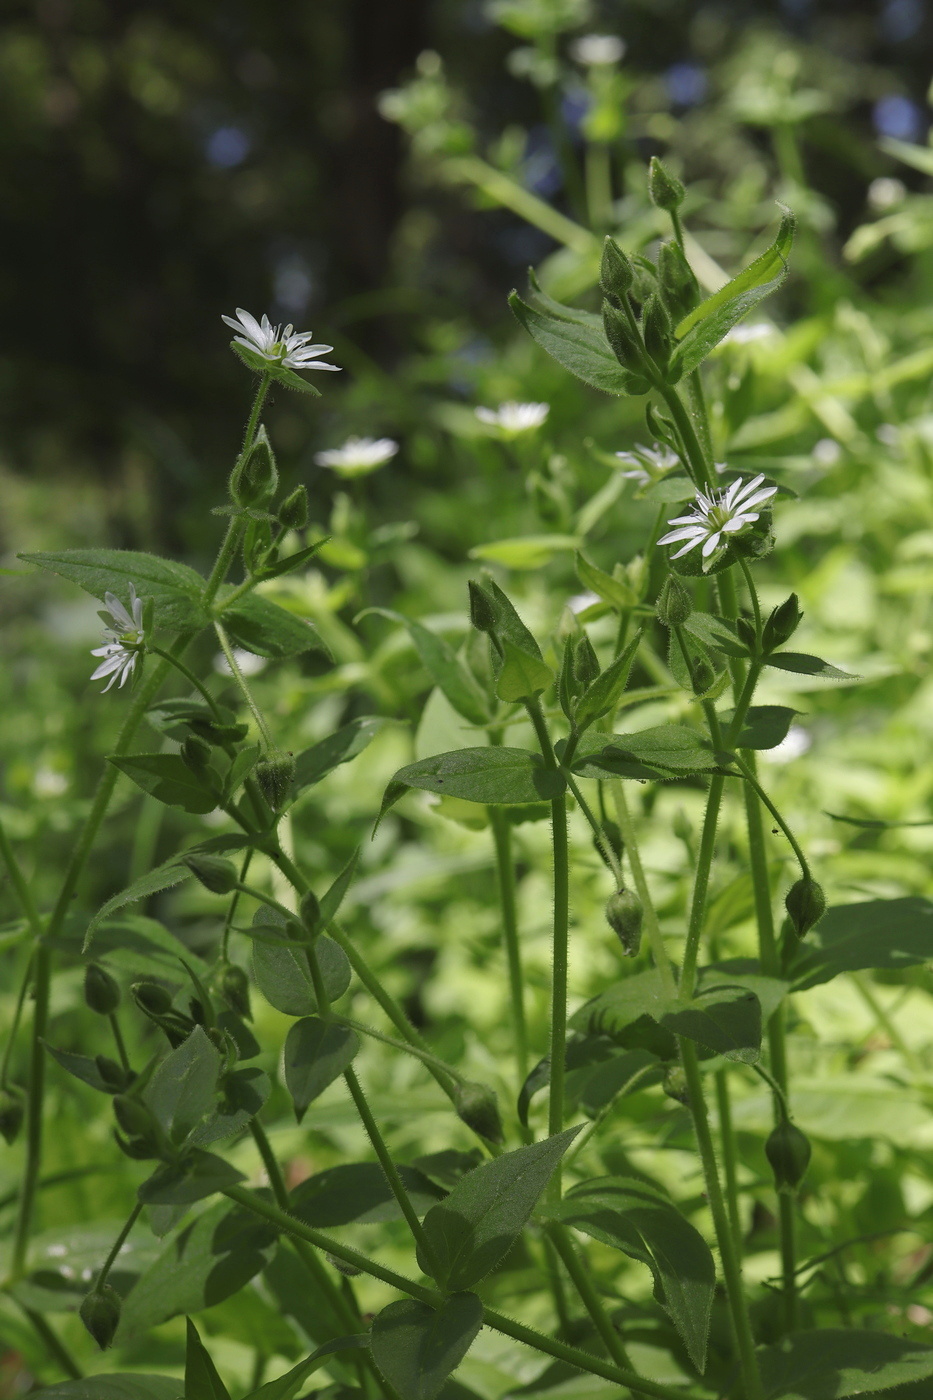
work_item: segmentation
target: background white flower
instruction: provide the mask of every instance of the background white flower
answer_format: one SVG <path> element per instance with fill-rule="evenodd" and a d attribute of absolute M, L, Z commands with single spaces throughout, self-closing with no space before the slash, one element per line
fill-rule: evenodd
<path fill-rule="evenodd" d="M 669 520 L 668 524 L 678 527 L 670 531 L 658 541 L 659 545 L 687 541 L 671 558 L 676 559 L 700 544 L 705 568 L 713 555 L 729 541 L 726 537 L 737 534 L 759 518 L 759 512 L 755 508 L 770 499 L 778 491 L 776 486 L 761 487 L 765 475 L 760 474 L 746 483 L 739 476 L 724 490 L 709 493 L 697 492 L 694 504 L 689 514 Z"/>
<path fill-rule="evenodd" d="M 314 460 L 317 465 L 329 468 L 346 478 L 367 475 L 392 459 L 399 451 L 399 444 L 390 438 L 377 439 L 354 436 L 350 436 L 340 448 L 324 450 L 315 454 Z"/>
<path fill-rule="evenodd" d="M 475 416 L 487 426 L 496 427 L 509 434 L 521 433 L 540 427 L 548 417 L 550 405 L 546 403 L 507 401 L 502 403 L 495 409 L 480 407 L 475 408 Z"/>
<path fill-rule="evenodd" d="M 624 56 L 626 49 L 625 43 L 619 36 L 593 33 L 576 38 L 568 47 L 572 58 L 579 63 L 586 66 L 599 66 L 617 64 Z"/>
<path fill-rule="evenodd" d="M 623 477 L 635 480 L 641 485 L 646 485 L 666 474 L 681 464 L 681 458 L 669 447 L 655 442 L 651 448 L 639 443 L 631 452 L 618 452 L 614 454 L 619 461 L 627 465 L 628 469 L 622 472 Z"/>
<path fill-rule="evenodd" d="M 249 312 L 237 307 L 237 320 L 223 315 L 222 320 L 238 334 L 234 336 L 234 342 L 261 356 L 271 364 L 295 370 L 313 369 L 318 370 L 339 371 L 340 367 L 319 361 L 319 357 L 332 351 L 334 346 L 308 343 L 312 338 L 313 332 L 295 333 L 292 325 L 273 326 L 265 313 L 259 323 Z"/>
<path fill-rule="evenodd" d="M 104 596 L 105 609 L 112 625 L 106 630 L 108 641 L 102 646 L 91 650 L 92 656 L 104 658 L 89 678 L 94 681 L 110 674 L 111 678 L 101 693 L 106 693 L 118 679 L 121 688 L 134 671 L 137 659 L 143 649 L 143 603 L 136 593 L 135 586 L 130 582 L 130 612 L 112 592 L 106 592 Z M 102 619 L 106 622 L 105 614 L 101 612 Z"/>

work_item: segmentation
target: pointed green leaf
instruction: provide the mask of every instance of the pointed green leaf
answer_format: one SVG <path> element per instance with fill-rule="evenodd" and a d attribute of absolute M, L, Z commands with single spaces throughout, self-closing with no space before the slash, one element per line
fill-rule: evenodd
<path fill-rule="evenodd" d="M 933 960 L 933 901 L 920 895 L 891 899 L 878 899 L 830 908 L 800 947 L 788 973 L 796 990 L 803 990 L 829 981 L 841 973 L 871 969 L 897 970 Z"/>
<path fill-rule="evenodd" d="M 190 813 L 202 815 L 214 810 L 218 804 L 218 794 L 201 775 L 193 772 L 178 754 L 135 754 L 128 756 L 107 755 L 108 761 L 128 776 L 141 788 L 166 805 L 177 806 Z"/>
<path fill-rule="evenodd" d="M 853 673 L 844 671 L 819 658 L 807 654 L 785 651 L 772 654 L 764 659 L 764 664 L 785 671 L 828 679 L 856 680 L 860 678 Z"/>
<path fill-rule="evenodd" d="M 558 769 L 547 767 L 542 757 L 526 750 L 490 747 L 459 750 L 429 757 L 399 770 L 389 787 L 383 802 L 383 811 L 408 788 L 417 788 L 442 795 L 490 805 L 503 804 L 525 804 L 554 799 L 564 791 L 565 782 Z"/>
<path fill-rule="evenodd" d="M 166 1377 L 138 1373 L 128 1374 L 99 1374 L 80 1380 L 65 1381 L 55 1385 L 30 1392 L 30 1400 L 184 1400 L 181 1381 Z"/>
<path fill-rule="evenodd" d="M 620 654 L 589 687 L 578 702 L 573 713 L 574 726 L 581 731 L 603 716 L 615 710 L 627 684 L 636 653 L 641 642 L 642 634 L 640 629 Z"/>
<path fill-rule="evenodd" d="M 933 1383 L 933 1348 L 912 1340 L 877 1331 L 864 1331 L 856 1328 L 815 1330 L 792 1335 L 776 1345 L 763 1348 L 759 1353 L 766 1400 L 844 1400 L 856 1396 L 871 1396 L 911 1383 Z M 911 1395 L 919 1397 L 921 1391 L 912 1389 Z"/>
<path fill-rule="evenodd" d="M 355 1031 L 332 1021 L 326 1021 L 313 1016 L 301 1019 L 290 1028 L 284 1047 L 284 1072 L 286 1085 L 292 1098 L 299 1124 L 309 1104 L 350 1065 L 359 1049 L 359 1039 Z"/>
<path fill-rule="evenodd" d="M 762 750 L 774 748 L 785 739 L 795 718 L 800 712 L 789 707 L 776 705 L 762 705 L 749 708 L 740 733 L 735 741 L 735 748 Z M 732 711 L 721 714 L 721 723 L 727 728 L 733 717 Z"/>
<path fill-rule="evenodd" d="M 495 631 L 501 642 L 509 641 L 520 651 L 531 657 L 542 660 L 541 652 L 536 640 L 524 623 L 508 596 L 492 578 L 486 577 L 483 582 L 482 587 L 495 616 Z"/>
<path fill-rule="evenodd" d="M 258 987 L 268 1002 L 278 1010 L 292 1016 L 303 1016 L 315 1013 L 319 1010 L 304 949 L 299 945 L 289 947 L 255 942 L 253 949 L 253 969 Z M 349 986 L 352 974 L 346 955 L 335 941 L 321 934 L 315 941 L 315 949 L 328 1000 L 335 1003 L 343 996 Z M 283 931 L 284 923 L 271 920 L 268 926 Z M 264 921 L 273 911 L 261 911 Z"/>
<path fill-rule="evenodd" d="M 320 926 L 326 927 L 336 916 L 351 885 L 355 874 L 360 852 L 358 847 L 343 869 L 321 898 L 319 904 Z"/>
<path fill-rule="evenodd" d="M 433 1207 L 425 1217 L 424 1227 L 440 1272 L 437 1282 L 447 1290 L 469 1289 L 500 1263 L 519 1236 L 562 1155 L 580 1130 L 579 1126 L 530 1145 L 518 1148 L 482 1165 L 462 1178 L 444 1202 Z M 419 1266 L 430 1274 L 429 1261 L 419 1255 Z"/>
<path fill-rule="evenodd" d="M 106 591 L 113 592 L 127 607 L 130 601 L 129 584 L 134 584 L 139 599 L 153 601 L 155 626 L 177 630 L 199 629 L 208 623 L 200 602 L 206 581 L 193 570 L 180 563 L 139 552 L 107 549 L 71 549 L 62 551 L 27 553 L 19 557 L 70 580 L 102 602 Z"/>
<path fill-rule="evenodd" d="M 483 1305 L 474 1293 L 458 1292 L 445 1299 L 441 1306 L 435 1309 L 413 1299 L 406 1299 L 390 1304 L 377 1315 L 372 1324 L 371 1343 L 373 1356 L 381 1372 L 396 1390 L 408 1400 L 436 1400 L 447 1379 L 463 1359 L 482 1325 Z"/>
<path fill-rule="evenodd" d="M 380 608 L 367 609 L 367 613 L 377 613 L 405 626 L 426 670 L 454 709 L 471 724 L 482 725 L 489 721 L 490 713 L 487 697 L 472 674 L 445 640 L 416 621 L 390 609 Z"/>
<path fill-rule="evenodd" d="M 240 598 L 222 613 L 223 624 L 236 644 L 260 656 L 275 659 L 294 657 L 310 650 L 317 650 L 329 655 L 329 649 L 310 622 L 279 606 L 263 595 L 252 593 Z"/>
<path fill-rule="evenodd" d="M 559 317 L 525 301 L 514 290 L 509 297 L 509 304 L 517 319 L 542 349 L 571 373 L 591 386 L 611 394 L 619 395 L 628 393 L 635 379 L 618 361 L 606 338 L 600 318 L 594 317 L 589 321 Z"/>
<path fill-rule="evenodd" d="M 185 1400 L 230 1400 L 229 1393 L 221 1380 L 209 1355 L 202 1343 L 195 1327 L 189 1318 L 187 1322 L 187 1337 L 185 1379 Z"/>
<path fill-rule="evenodd" d="M 581 584 L 618 611 L 632 606 L 636 600 L 628 584 L 603 571 L 586 559 L 579 551 L 575 556 L 576 571 Z"/>
<path fill-rule="evenodd" d="M 378 716 L 361 716 L 340 727 L 335 733 L 320 741 L 296 756 L 294 787 L 295 792 L 320 781 L 328 773 L 341 764 L 349 761 L 363 751 L 388 720 Z"/>
<path fill-rule="evenodd" d="M 669 778 L 719 771 L 721 756 L 715 753 L 701 734 L 684 726 L 664 725 L 629 734 L 589 734 L 582 737 L 572 767 L 579 776 L 603 778 L 606 774 L 632 778 Z"/>
<path fill-rule="evenodd" d="M 107 1085 L 101 1077 L 95 1059 L 75 1053 L 61 1050 L 43 1042 L 47 1051 L 65 1071 L 96 1090 L 113 1095 L 114 1089 Z"/>
<path fill-rule="evenodd" d="M 187 1038 L 158 1065 L 143 1095 L 143 1099 L 171 1140 L 181 1145 L 214 1107 L 222 1061 L 221 1056 L 200 1026 L 196 1026 Z"/>
<path fill-rule="evenodd" d="M 364 1333 L 340 1337 L 319 1347 L 313 1354 L 276 1380 L 267 1383 L 246 1396 L 244 1400 L 292 1400 L 302 1382 L 330 1356 L 346 1351 L 366 1349 L 370 1347 L 370 1334 Z"/>
<path fill-rule="evenodd" d="M 162 1166 L 138 1188 L 139 1201 L 147 1205 L 188 1205 L 244 1181 L 244 1175 L 218 1155 L 194 1148 L 181 1161 Z"/>
<path fill-rule="evenodd" d="M 496 687 L 496 695 L 507 704 L 532 698 L 547 689 L 554 679 L 552 670 L 541 660 L 522 651 L 507 638 L 503 640 L 504 656 Z"/>
<path fill-rule="evenodd" d="M 500 539 L 469 549 L 470 558 L 498 564 L 505 568 L 520 570 L 537 570 L 546 567 L 558 554 L 577 549 L 581 541 L 578 536 L 551 534 L 542 534 Z"/>
<path fill-rule="evenodd" d="M 654 1016 L 664 1028 L 679 1036 L 687 1037 L 712 1052 L 741 1063 L 755 1063 L 760 1055 L 762 1021 L 760 1004 L 757 995 L 747 987 L 722 985 L 703 988 L 689 1003 L 671 999 Z"/>
<path fill-rule="evenodd" d="M 316 1228 L 330 1228 L 351 1223 L 379 1223 L 404 1217 L 379 1163 L 373 1162 L 360 1163 L 343 1163 L 315 1174 L 298 1185 L 291 1194 L 290 1209 L 299 1219 Z M 413 1166 L 399 1165 L 398 1170 L 412 1206 L 418 1215 L 423 1215 L 446 1194 L 420 1170 Z"/>

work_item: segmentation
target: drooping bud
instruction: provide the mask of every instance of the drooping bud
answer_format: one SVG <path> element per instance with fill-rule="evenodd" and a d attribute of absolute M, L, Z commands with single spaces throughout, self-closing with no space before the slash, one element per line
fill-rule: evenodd
<path fill-rule="evenodd" d="M 481 633 L 492 634 L 495 630 L 497 620 L 494 606 L 486 593 L 480 585 L 471 579 L 468 583 L 470 619 L 472 626 Z"/>
<path fill-rule="evenodd" d="M 234 964 L 226 964 L 223 969 L 220 981 L 221 994 L 236 1013 L 247 1020 L 251 1020 L 250 985 L 248 976 L 242 968 Z"/>
<path fill-rule="evenodd" d="M 682 626 L 688 619 L 693 611 L 692 600 L 689 592 L 680 580 L 675 575 L 668 575 L 657 600 L 655 611 L 659 621 L 668 628 Z"/>
<path fill-rule="evenodd" d="M 600 285 L 604 293 L 621 301 L 633 285 L 634 272 L 629 258 L 617 243 L 610 237 L 606 236 L 603 247 L 600 274 Z"/>
<path fill-rule="evenodd" d="M 826 909 L 826 898 L 822 888 L 813 878 L 801 877 L 790 889 L 785 898 L 785 908 L 794 930 L 799 938 L 803 938 L 822 916 Z"/>
<path fill-rule="evenodd" d="M 79 1308 L 79 1315 L 86 1328 L 101 1350 L 107 1349 L 111 1344 L 120 1320 L 122 1306 L 120 1296 L 112 1286 L 105 1284 L 100 1288 L 86 1295 Z"/>
<path fill-rule="evenodd" d="M 201 774 L 208 768 L 211 752 L 210 745 L 202 738 L 194 734 L 188 734 L 181 746 L 180 755 L 189 770 L 196 774 Z"/>
<path fill-rule="evenodd" d="M 665 1095 L 689 1108 L 690 1100 L 685 1072 L 680 1064 L 669 1064 L 665 1071 L 662 1087 Z"/>
<path fill-rule="evenodd" d="M 184 863 L 201 884 L 212 893 L 223 895 L 232 892 L 239 883 L 238 873 L 232 862 L 222 857 L 202 852 L 193 852 L 185 857 Z"/>
<path fill-rule="evenodd" d="M 133 997 L 140 1009 L 149 1015 L 157 1017 L 165 1015 L 171 1008 L 172 997 L 169 991 L 158 983 L 147 981 L 140 981 L 132 984 L 131 989 Z"/>
<path fill-rule="evenodd" d="M 260 505 L 271 497 L 278 485 L 278 473 L 274 454 L 264 426 L 260 426 L 252 445 L 242 453 L 231 474 L 229 481 L 230 495 L 235 504 L 244 508 Z"/>
<path fill-rule="evenodd" d="M 765 1143 L 765 1152 L 774 1175 L 776 1188 L 780 1191 L 793 1192 L 802 1180 L 807 1170 L 811 1156 L 811 1146 L 809 1140 L 803 1132 L 787 1119 L 783 1118 L 772 1131 Z"/>
<path fill-rule="evenodd" d="M 799 605 L 797 594 L 793 593 L 784 602 L 772 611 L 763 629 L 763 647 L 769 652 L 789 640 L 798 627 L 803 615 Z"/>
<path fill-rule="evenodd" d="M 291 754 L 280 753 L 260 761 L 255 768 L 255 776 L 262 795 L 274 812 L 278 813 L 287 805 L 291 792 L 295 774 L 295 760 Z"/>
<path fill-rule="evenodd" d="M 640 948 L 643 917 L 643 907 L 641 902 L 633 892 L 627 889 L 618 889 L 608 900 L 605 910 L 607 921 L 617 936 L 625 956 L 636 956 Z"/>
<path fill-rule="evenodd" d="M 649 162 L 648 185 L 650 198 L 656 206 L 668 212 L 676 211 L 683 202 L 686 193 L 684 185 L 668 171 L 657 157 L 653 156 Z"/>
<path fill-rule="evenodd" d="M 307 489 L 301 484 L 281 502 L 278 512 L 279 521 L 286 529 L 301 530 L 307 525 L 309 512 Z"/>
<path fill-rule="evenodd" d="M 119 1005 L 121 997 L 119 985 L 109 972 L 98 964 L 92 962 L 86 969 L 84 983 L 85 1002 L 90 1009 L 101 1015 L 111 1015 Z"/>
<path fill-rule="evenodd" d="M 19 1087 L 14 1085 L 6 1085 L 0 1089 L 0 1133 L 8 1144 L 12 1146 L 19 1134 L 24 1117 L 25 1095 Z"/>
<path fill-rule="evenodd" d="M 455 1106 L 458 1117 L 470 1128 L 485 1139 L 495 1144 L 500 1144 L 505 1140 L 495 1092 L 486 1086 L 475 1082 L 464 1081 L 457 1084 L 455 1094 Z"/>
<path fill-rule="evenodd" d="M 108 1091 L 115 1094 L 121 1093 L 127 1089 L 133 1078 L 133 1072 L 124 1070 L 122 1066 L 109 1057 L 100 1054 L 95 1057 L 95 1065 L 102 1081 Z"/>
<path fill-rule="evenodd" d="M 573 655 L 573 671 L 575 679 L 584 687 L 588 686 L 596 680 L 601 673 L 600 663 L 588 636 L 584 633 L 575 644 Z"/>

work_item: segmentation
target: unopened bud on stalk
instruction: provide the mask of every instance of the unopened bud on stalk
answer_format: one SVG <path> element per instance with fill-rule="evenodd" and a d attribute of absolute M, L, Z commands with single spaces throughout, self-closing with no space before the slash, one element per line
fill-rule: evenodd
<path fill-rule="evenodd" d="M 797 595 L 793 592 L 786 601 L 772 611 L 763 629 L 763 645 L 768 652 L 789 640 L 798 627 L 803 615 L 800 609 Z"/>
<path fill-rule="evenodd" d="M 459 1118 L 476 1133 L 494 1144 L 500 1144 L 505 1140 L 495 1092 L 484 1085 L 473 1082 L 464 1081 L 457 1084 L 455 1094 L 455 1107 Z"/>
<path fill-rule="evenodd" d="M 11 1147 L 19 1135 L 24 1116 L 25 1096 L 22 1090 L 17 1086 L 6 1085 L 0 1089 L 0 1134 Z"/>
<path fill-rule="evenodd" d="M 279 522 L 287 529 L 300 530 L 306 526 L 308 521 L 308 499 L 306 487 L 300 485 L 282 501 L 278 511 Z"/>
<path fill-rule="evenodd" d="M 202 774 L 208 768 L 211 752 L 211 747 L 205 740 L 197 735 L 189 734 L 181 745 L 180 755 L 189 770 L 196 774 Z"/>
<path fill-rule="evenodd" d="M 122 1093 L 113 1098 L 114 1115 L 120 1127 L 133 1138 L 156 1141 L 158 1135 L 156 1121 L 150 1109 L 137 1098 Z"/>
<path fill-rule="evenodd" d="M 710 662 L 701 656 L 693 656 L 690 662 L 691 681 L 695 695 L 700 696 L 706 694 L 716 681 L 716 673 Z"/>
<path fill-rule="evenodd" d="M 611 237 L 607 236 L 604 241 L 600 273 L 600 286 L 605 294 L 621 300 L 633 286 L 634 272 L 629 258 L 621 248 Z"/>
<path fill-rule="evenodd" d="M 278 485 L 278 473 L 274 454 L 264 426 L 261 425 L 252 444 L 240 457 L 231 474 L 229 481 L 229 492 L 235 504 L 244 508 L 260 505 L 271 497 Z"/>
<path fill-rule="evenodd" d="M 470 580 L 468 584 L 470 617 L 472 626 L 480 632 L 490 634 L 494 633 L 496 625 L 496 612 L 488 596 L 477 582 Z"/>
<path fill-rule="evenodd" d="M 103 1055 L 96 1055 L 95 1060 L 95 1065 L 102 1081 L 108 1091 L 115 1094 L 121 1093 L 127 1089 L 132 1081 L 132 1071 L 127 1071 L 119 1064 L 111 1058 Z"/>
<path fill-rule="evenodd" d="M 295 760 L 290 754 L 279 754 L 274 757 L 265 759 L 256 764 L 255 775 L 258 785 L 265 799 L 274 812 L 279 813 L 287 804 L 290 796 L 295 773 Z"/>
<path fill-rule="evenodd" d="M 644 365 L 644 347 L 640 337 L 629 321 L 628 317 L 606 299 L 602 306 L 602 315 L 604 331 L 611 347 L 619 362 L 634 372 L 640 371 Z"/>
<path fill-rule="evenodd" d="M 774 1128 L 765 1143 L 765 1152 L 773 1172 L 776 1186 L 779 1191 L 794 1191 L 802 1180 L 807 1170 L 811 1156 L 811 1145 L 805 1134 L 785 1117 Z"/>
<path fill-rule="evenodd" d="M 573 654 L 573 670 L 574 678 L 584 687 L 589 685 L 598 678 L 601 673 L 600 663 L 588 636 L 584 633 L 575 644 Z"/>
<path fill-rule="evenodd" d="M 157 983 L 148 981 L 139 981 L 131 985 L 131 991 L 134 999 L 141 1010 L 150 1015 L 158 1017 L 163 1016 L 172 1008 L 172 996 L 166 988 Z"/>
<path fill-rule="evenodd" d="M 184 863 L 203 886 L 211 892 L 222 895 L 232 892 L 239 883 L 238 873 L 232 862 L 222 857 L 199 852 L 192 853 L 185 857 Z"/>
<path fill-rule="evenodd" d="M 740 641 L 744 644 L 753 655 L 757 652 L 758 642 L 757 634 L 754 626 L 750 620 L 739 616 L 735 621 L 736 632 Z"/>
<path fill-rule="evenodd" d="M 799 939 L 803 938 L 822 916 L 826 908 L 826 899 L 822 887 L 810 877 L 801 877 L 790 889 L 785 898 L 785 907 L 793 928 Z"/>
<path fill-rule="evenodd" d="M 112 1286 L 105 1284 L 101 1288 L 86 1295 L 79 1308 L 79 1315 L 86 1328 L 101 1350 L 107 1349 L 111 1344 L 120 1320 L 122 1306 L 120 1297 Z"/>
<path fill-rule="evenodd" d="M 680 1064 L 671 1064 L 666 1069 L 662 1085 L 665 1095 L 689 1108 L 690 1101 L 685 1072 Z"/>
<path fill-rule="evenodd" d="M 669 315 L 660 296 L 652 294 L 645 304 L 643 318 L 643 332 L 646 349 L 653 360 L 660 365 L 665 365 L 669 359 L 672 347 L 672 329 Z"/>
<path fill-rule="evenodd" d="M 119 985 L 109 972 L 96 963 L 90 963 L 86 969 L 84 983 L 85 1002 L 90 1009 L 101 1015 L 111 1015 L 119 1005 L 121 997 Z"/>
<path fill-rule="evenodd" d="M 251 1020 L 250 987 L 248 976 L 242 968 L 233 964 L 226 964 L 223 969 L 220 981 L 221 994 L 237 1014 L 247 1020 Z"/>
<path fill-rule="evenodd" d="M 668 171 L 657 157 L 653 155 L 649 164 L 648 185 L 650 198 L 656 206 L 668 212 L 676 211 L 683 202 L 686 194 L 684 185 Z"/>
<path fill-rule="evenodd" d="M 643 907 L 639 899 L 631 890 L 619 889 L 611 896 L 606 905 L 605 912 L 608 923 L 618 937 L 623 953 L 627 956 L 636 956 L 640 947 L 643 916 Z"/>
<path fill-rule="evenodd" d="M 661 590 L 655 608 L 657 616 L 662 625 L 671 628 L 683 625 L 689 618 L 693 610 L 691 597 L 687 589 L 677 577 L 671 574 L 667 578 Z"/>

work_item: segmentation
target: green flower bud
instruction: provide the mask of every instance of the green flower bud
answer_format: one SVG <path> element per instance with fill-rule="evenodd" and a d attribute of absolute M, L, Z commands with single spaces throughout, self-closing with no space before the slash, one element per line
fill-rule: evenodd
<path fill-rule="evenodd" d="M 106 1283 L 101 1288 L 86 1295 L 79 1308 L 79 1315 L 86 1328 L 101 1350 L 107 1349 L 111 1344 L 119 1323 L 121 1314 L 121 1300 L 115 1289 Z"/>
<path fill-rule="evenodd" d="M 96 963 L 90 963 L 86 969 L 84 981 L 84 994 L 87 1007 L 101 1015 L 111 1015 L 120 1004 L 121 994 L 119 985 L 109 972 Z"/>
<path fill-rule="evenodd" d="M 262 760 L 256 766 L 255 775 L 259 788 L 272 810 L 277 813 L 286 807 L 290 797 L 295 774 L 295 760 L 291 754 L 279 754 L 273 757 Z"/>
<path fill-rule="evenodd" d="M 505 1140 L 495 1092 L 484 1085 L 473 1082 L 461 1082 L 456 1085 L 455 1098 L 455 1106 L 458 1117 L 470 1128 L 485 1139 L 495 1144 L 500 1144 Z"/>
<path fill-rule="evenodd" d="M 765 1152 L 773 1172 L 776 1186 L 779 1191 L 794 1191 L 802 1180 L 807 1170 L 811 1156 L 811 1145 L 805 1134 L 786 1118 L 780 1121 L 770 1134 L 765 1144 Z"/>
<path fill-rule="evenodd" d="M 221 895 L 229 893 L 237 887 L 239 880 L 237 870 L 231 861 L 225 858 L 207 853 L 194 852 L 184 857 L 184 863 L 201 884 L 209 891 Z"/>
<path fill-rule="evenodd" d="M 631 890 L 619 889 L 609 899 L 604 910 L 608 923 L 617 936 L 625 956 L 636 956 L 640 948 L 643 917 L 643 907 L 640 900 Z"/>
<path fill-rule="evenodd" d="M 687 1107 L 690 1105 L 690 1101 L 685 1072 L 680 1064 L 669 1064 L 665 1071 L 662 1087 L 666 1096 Z"/>
<path fill-rule="evenodd" d="M 798 596 L 793 592 L 786 601 L 772 611 L 763 629 L 763 644 L 765 651 L 769 652 L 789 640 L 798 627 L 803 615 L 800 609 Z"/>
<path fill-rule="evenodd" d="M 686 193 L 684 185 L 668 171 L 657 157 L 653 156 L 649 162 L 648 185 L 650 198 L 656 206 L 668 212 L 676 211 L 683 202 Z"/>
<path fill-rule="evenodd" d="M 615 356 L 624 367 L 636 373 L 642 370 L 644 363 L 644 348 L 640 337 L 624 313 L 605 300 L 602 305 L 602 315 L 604 331 Z"/>
<path fill-rule="evenodd" d="M 676 576 L 669 574 L 662 588 L 655 607 L 656 614 L 662 625 L 671 628 L 681 626 L 687 621 L 693 611 L 692 600 L 689 592 Z"/>
<path fill-rule="evenodd" d="M 822 916 L 826 908 L 826 899 L 822 887 L 811 878 L 801 877 L 790 889 L 785 898 L 785 907 L 793 928 L 799 939 L 803 938 Z"/>
<path fill-rule="evenodd" d="M 264 426 L 260 426 L 252 445 L 239 457 L 229 479 L 229 492 L 234 503 L 244 509 L 259 505 L 270 498 L 275 491 L 278 483 L 278 473 L 274 454 Z"/>
<path fill-rule="evenodd" d="M 736 631 L 739 639 L 753 655 L 757 654 L 758 640 L 754 625 L 746 618 L 740 617 L 735 620 Z"/>
<path fill-rule="evenodd" d="M 159 1136 L 159 1128 L 152 1112 L 140 1099 L 124 1094 L 119 1094 L 113 1098 L 113 1111 L 118 1124 L 130 1137 L 156 1143 Z"/>
<path fill-rule="evenodd" d="M 281 502 L 278 512 L 278 520 L 286 529 L 301 530 L 307 525 L 309 513 L 307 489 L 301 484 Z"/>
<path fill-rule="evenodd" d="M 652 294 L 644 306 L 642 324 L 645 346 L 649 355 L 660 366 L 666 365 L 670 357 L 672 346 L 672 328 L 670 318 L 660 295 Z"/>
<path fill-rule="evenodd" d="M 23 1122 L 25 1105 L 25 1095 L 19 1087 L 14 1085 L 8 1085 L 0 1088 L 0 1133 L 8 1144 L 12 1146 L 19 1134 Z"/>
<path fill-rule="evenodd" d="M 604 241 L 600 273 L 600 285 L 604 293 L 621 301 L 633 286 L 634 272 L 629 258 L 621 248 L 611 237 L 607 236 Z"/>
<path fill-rule="evenodd" d="M 102 1081 L 110 1092 L 115 1094 L 121 1093 L 127 1089 L 132 1081 L 133 1077 L 132 1071 L 126 1072 L 122 1066 L 109 1057 L 98 1054 L 95 1058 L 95 1064 Z"/>
<path fill-rule="evenodd" d="M 480 585 L 471 579 L 468 583 L 470 619 L 472 626 L 481 633 L 494 634 L 497 623 L 496 611 L 489 597 Z"/>
<path fill-rule="evenodd" d="M 221 994 L 236 1013 L 247 1020 L 251 1020 L 250 985 L 248 976 L 242 968 L 233 964 L 226 964 L 221 972 L 220 986 Z"/>
<path fill-rule="evenodd" d="M 589 686 L 601 675 L 601 667 L 594 649 L 587 635 L 583 634 L 575 644 L 573 655 L 573 671 L 575 679 L 584 687 Z"/>
<path fill-rule="evenodd" d="M 678 243 L 667 242 L 661 245 L 658 258 L 658 271 L 661 294 L 668 312 L 674 321 L 678 322 L 699 304 L 700 295 L 698 282 Z"/>
<path fill-rule="evenodd" d="M 142 1138 L 125 1140 L 115 1129 L 114 1138 L 118 1147 L 129 1159 L 143 1161 L 158 1157 L 158 1150 L 151 1141 Z"/>
<path fill-rule="evenodd" d="M 166 988 L 157 983 L 149 981 L 140 981 L 132 984 L 131 992 L 138 1007 L 148 1015 L 156 1017 L 163 1016 L 171 1009 L 172 1001 L 172 995 Z"/>
<path fill-rule="evenodd" d="M 210 745 L 202 738 L 195 734 L 189 734 L 181 746 L 180 755 L 189 770 L 196 774 L 204 773 L 208 769 L 211 752 Z"/>

